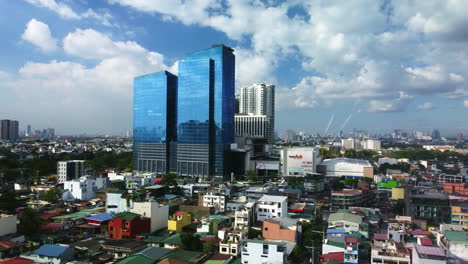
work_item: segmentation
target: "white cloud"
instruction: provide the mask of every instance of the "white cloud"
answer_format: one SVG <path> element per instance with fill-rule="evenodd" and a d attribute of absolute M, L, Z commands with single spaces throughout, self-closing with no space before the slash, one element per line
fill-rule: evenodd
<path fill-rule="evenodd" d="M 71 7 L 64 3 L 54 0 L 23 0 L 29 3 L 39 7 L 46 8 L 56 13 L 61 17 L 65 19 L 77 20 L 86 19 L 91 19 L 96 21 L 100 24 L 108 27 L 115 26 L 111 21 L 113 18 L 111 14 L 107 11 L 97 12 L 90 8 L 87 11 L 80 14 L 74 11 Z"/>
<path fill-rule="evenodd" d="M 241 43 L 249 38 L 251 46 L 236 49 L 237 60 L 236 76 L 238 84 L 243 85 L 265 80 L 276 81 L 275 71 L 283 60 L 296 58 L 305 72 L 299 82 L 291 88 L 284 87 L 279 89 L 278 106 L 283 107 L 312 108 L 332 100 L 361 97 L 368 98 L 370 111 L 400 111 L 415 95 L 438 96 L 453 98 L 467 93 L 467 74 L 460 69 L 468 68 L 468 49 L 466 43 L 458 43 L 468 38 L 467 29 L 468 9 L 462 7 L 464 0 L 456 0 L 437 2 L 397 0 L 383 4 L 379 1 L 353 0 L 338 3 L 334 1 L 290 1 L 280 4 L 270 1 L 226 0 L 225 8 L 221 8 L 221 0 L 177 0 L 173 1 L 153 0 L 107 0 L 111 3 L 130 7 L 141 12 L 158 13 L 173 21 L 210 27 L 225 33 L 228 37 Z M 291 8 L 300 9 L 306 15 L 287 16 Z M 400 92 L 406 94 L 408 98 L 400 98 Z"/>
<path fill-rule="evenodd" d="M 112 15 L 108 12 L 97 13 L 93 10 L 90 7 L 87 11 L 81 14 L 81 17 L 87 19 L 94 19 L 100 22 L 100 24 L 110 27 L 114 25 L 109 21 L 112 19 Z"/>
<path fill-rule="evenodd" d="M 35 19 L 31 19 L 26 25 L 26 28 L 22 36 L 22 39 L 27 41 L 35 45 L 41 49 L 46 52 L 51 52 L 57 49 L 57 40 L 51 36 L 51 32 L 47 24 L 44 23 Z"/>
<path fill-rule="evenodd" d="M 54 0 L 24 0 L 34 5 L 41 7 L 46 8 L 58 14 L 63 18 L 68 19 L 78 19 L 81 17 L 76 13 L 68 6 L 66 4 L 58 3 Z"/>
<path fill-rule="evenodd" d="M 10 74 L 6 72 L 2 71 L 0 71 L 0 80 L 2 80 L 10 78 Z"/>
<path fill-rule="evenodd" d="M 30 114 L 24 111 L 26 104 L 28 109 L 37 109 L 40 114 L 34 118 L 46 125 L 50 119 L 60 123 L 62 127 L 68 127 L 70 131 L 62 131 L 62 133 L 79 133 L 76 131 L 85 131 L 90 127 L 96 127 L 100 133 L 113 133 L 122 129 L 131 127 L 132 113 L 133 79 L 137 76 L 168 69 L 161 54 L 144 49 L 138 43 L 114 41 L 108 36 L 91 29 L 78 29 L 65 37 L 64 44 L 68 53 L 88 59 L 94 59 L 98 62 L 94 65 L 90 66 L 70 61 L 59 61 L 53 60 L 47 63 L 27 62 L 18 72 L 20 77 L 0 82 L 0 89 L 7 94 L 13 94 L 18 99 L 13 102 L 2 97 L 1 104 L 15 110 L 11 110 L 24 115 L 23 120 L 31 120 Z M 66 41 L 74 41 L 73 45 Z"/>
<path fill-rule="evenodd" d="M 468 108 L 468 100 L 464 100 L 463 104 L 465 108 Z"/>
<path fill-rule="evenodd" d="M 425 102 L 425 103 L 418 105 L 418 109 L 425 110 L 435 109 L 434 108 L 436 107 L 430 102 Z"/>

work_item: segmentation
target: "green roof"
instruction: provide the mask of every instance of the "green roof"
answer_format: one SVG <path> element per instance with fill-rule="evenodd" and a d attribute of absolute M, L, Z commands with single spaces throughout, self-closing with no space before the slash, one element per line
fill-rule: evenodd
<path fill-rule="evenodd" d="M 119 213 L 114 216 L 117 218 L 121 218 L 121 219 L 126 221 L 130 221 L 137 217 L 140 217 L 140 215 L 135 213 L 129 212 L 121 212 L 123 213 Z"/>
<path fill-rule="evenodd" d="M 398 187 L 398 181 L 393 180 L 391 181 L 381 182 L 377 183 L 377 187 L 380 188 L 394 188 Z"/>
<path fill-rule="evenodd" d="M 175 259 L 191 263 L 198 263 L 200 255 L 202 255 L 202 253 L 201 252 L 182 250 L 183 249 L 178 249 L 173 252 L 165 256 L 164 259 L 169 259 L 167 258 Z"/>
<path fill-rule="evenodd" d="M 337 247 L 343 248 L 345 247 L 345 243 L 343 242 L 338 241 L 334 241 L 328 240 L 327 243 L 327 245 L 329 245 Z"/>
<path fill-rule="evenodd" d="M 205 262 L 203 263 L 205 264 L 222 264 L 227 263 L 227 260 L 209 260 Z"/>
<path fill-rule="evenodd" d="M 155 263 L 155 260 L 140 254 L 135 254 L 137 255 L 132 255 L 116 263 L 119 264 L 128 264 L 132 263 L 147 264 L 151 264 Z"/>
<path fill-rule="evenodd" d="M 145 242 L 155 243 L 159 243 L 167 237 L 161 236 L 149 236 L 146 240 L 145 238 Z"/>
<path fill-rule="evenodd" d="M 181 237 L 181 233 L 177 233 L 169 237 L 162 240 L 161 242 L 167 244 L 180 245 L 182 244 Z"/>
<path fill-rule="evenodd" d="M 82 219 L 87 217 L 93 213 L 102 209 L 104 208 L 102 207 L 95 207 L 97 208 L 93 208 L 84 210 L 70 214 L 63 215 L 54 217 L 51 218 L 54 220 L 77 220 Z"/>
<path fill-rule="evenodd" d="M 331 214 L 328 219 L 328 222 L 337 221 L 346 221 L 355 223 L 359 224 L 362 224 L 362 217 L 358 215 L 354 214 L 346 213 L 333 213 L 335 214 Z"/>
<path fill-rule="evenodd" d="M 455 242 L 463 244 L 468 244 L 468 232 L 456 231 L 445 231 L 444 233 L 447 240 L 451 242 Z"/>

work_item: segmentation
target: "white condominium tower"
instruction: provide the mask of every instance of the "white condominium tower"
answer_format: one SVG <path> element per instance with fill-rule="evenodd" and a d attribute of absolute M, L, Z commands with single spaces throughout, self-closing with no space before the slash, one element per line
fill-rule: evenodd
<path fill-rule="evenodd" d="M 248 136 L 268 139 L 268 143 L 273 143 L 274 139 L 274 117 L 275 87 L 274 85 L 262 83 L 258 83 L 250 86 L 240 88 L 240 89 L 237 95 L 239 102 L 239 112 L 235 116 L 235 130 L 236 136 Z"/>

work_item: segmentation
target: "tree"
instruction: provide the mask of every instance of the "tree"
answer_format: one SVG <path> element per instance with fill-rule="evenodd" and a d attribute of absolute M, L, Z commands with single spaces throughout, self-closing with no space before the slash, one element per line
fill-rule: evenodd
<path fill-rule="evenodd" d="M 169 187 L 179 186 L 178 185 L 176 180 L 177 178 L 177 174 L 173 173 L 168 173 L 163 177 L 162 184 Z"/>
<path fill-rule="evenodd" d="M 262 231 L 260 230 L 255 229 L 251 227 L 249 227 L 248 230 L 248 238 L 251 239 L 257 239 L 262 236 Z"/>
<path fill-rule="evenodd" d="M 49 190 L 41 195 L 40 199 L 44 201 L 46 201 L 50 203 L 58 203 L 61 198 L 62 194 L 61 190 L 55 187 Z"/>
<path fill-rule="evenodd" d="M 357 153 L 356 150 L 352 149 L 347 149 L 344 154 L 344 157 L 351 158 L 355 158 L 357 157 Z"/>
<path fill-rule="evenodd" d="M 302 247 L 298 245 L 296 245 L 293 250 L 289 258 L 292 263 L 303 263 L 304 261 L 304 253 Z"/>
<path fill-rule="evenodd" d="M 331 190 L 342 190 L 345 186 L 341 179 L 336 178 L 329 180 L 329 183 Z"/>
<path fill-rule="evenodd" d="M 16 208 L 18 204 L 16 198 L 16 194 L 12 191 L 8 192 L 6 192 L 0 195 L 0 209 L 10 211 L 8 212 L 13 212 L 15 208 Z"/>
<path fill-rule="evenodd" d="M 193 235 L 192 233 L 188 233 L 184 232 L 185 233 L 181 233 L 181 237 L 182 249 L 194 251 L 201 251 L 203 248 L 200 238 L 198 235 Z"/>
<path fill-rule="evenodd" d="M 23 234 L 30 236 L 38 231 L 42 221 L 39 215 L 35 210 L 30 208 L 26 208 L 23 212 L 22 216 L 20 219 L 19 229 L 18 231 Z"/>
<path fill-rule="evenodd" d="M 205 242 L 203 245 L 203 251 L 204 253 L 208 253 L 213 252 L 215 248 L 213 243 L 210 240 L 209 242 Z"/>
<path fill-rule="evenodd" d="M 256 180 L 256 175 L 254 171 L 248 171 L 246 175 L 249 182 L 255 182 Z"/>

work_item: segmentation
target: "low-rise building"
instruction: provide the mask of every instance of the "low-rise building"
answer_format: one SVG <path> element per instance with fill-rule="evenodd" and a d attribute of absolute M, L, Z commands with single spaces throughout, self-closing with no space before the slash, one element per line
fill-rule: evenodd
<path fill-rule="evenodd" d="M 153 185 L 155 184 L 154 179 L 156 178 L 156 174 L 154 173 L 141 173 L 133 176 L 129 176 L 125 177 L 125 180 L 126 188 L 135 190 L 141 188 L 142 186 L 149 185 Z"/>
<path fill-rule="evenodd" d="M 256 208 L 257 216 L 257 221 L 263 221 L 267 219 L 273 218 L 286 217 L 287 215 L 287 197 L 283 196 L 279 196 L 263 195 L 257 202 Z"/>
<path fill-rule="evenodd" d="M 73 260 L 73 249 L 66 245 L 56 245 L 46 244 L 37 249 L 33 253 L 25 255 L 21 255 L 21 257 L 33 260 L 35 264 L 36 263 L 47 263 L 58 264 L 65 263 L 69 261 Z"/>
<path fill-rule="evenodd" d="M 427 220 L 429 224 L 436 225 L 442 223 L 450 223 L 451 219 L 451 211 L 449 198 L 446 193 L 436 192 L 425 192 L 420 194 L 413 194 L 410 196 L 409 209 L 409 213 L 412 218 L 423 219 Z"/>
<path fill-rule="evenodd" d="M 342 209 L 346 209 L 350 207 L 351 206 L 361 206 L 363 201 L 363 193 L 361 190 L 351 189 L 353 190 L 333 191 L 331 195 L 332 208 L 336 209 L 340 208 Z"/>
<path fill-rule="evenodd" d="M 242 248 L 241 263 L 246 264 L 267 263 L 282 264 L 287 262 L 287 244 L 284 242 L 277 242 L 262 240 L 255 240 L 247 239 L 249 240 L 244 240 Z"/>
<path fill-rule="evenodd" d="M 151 219 L 146 217 L 142 217 L 141 215 L 129 212 L 124 212 L 115 215 L 115 218 L 110 221 L 108 225 L 108 232 L 109 238 L 116 240 L 131 239 L 135 237 L 136 235 L 144 233 L 150 233 L 151 223 Z"/>
<path fill-rule="evenodd" d="M 0 236 L 6 235 L 7 234 L 16 233 L 17 231 L 17 216 L 15 215 L 0 214 Z"/>
<path fill-rule="evenodd" d="M 181 232 L 183 227 L 184 227 L 191 224 L 192 220 L 192 218 L 190 214 L 186 212 L 182 211 L 178 211 L 173 214 L 173 216 L 167 221 L 168 230 L 172 231 Z"/>
<path fill-rule="evenodd" d="M 62 200 L 67 201 L 76 201 L 74 200 L 86 201 L 92 199 L 96 197 L 96 192 L 97 188 L 95 179 L 88 175 L 84 176 L 79 177 L 81 178 L 69 180 L 64 182 L 64 189 L 65 191 L 62 196 Z"/>
<path fill-rule="evenodd" d="M 444 250 L 442 248 L 429 246 L 416 245 L 412 251 L 412 264 L 443 264 L 447 263 L 447 257 Z"/>
<path fill-rule="evenodd" d="M 219 246 L 219 252 L 222 254 L 237 256 L 241 253 L 241 249 L 242 241 L 247 238 L 247 232 L 246 230 L 242 230 L 234 229 L 235 230 L 230 230 L 226 231 L 222 238 L 220 239 L 222 239 Z"/>
<path fill-rule="evenodd" d="M 357 214 L 345 213 L 334 213 L 329 215 L 328 222 L 328 228 L 339 228 L 343 229 L 348 233 L 354 232 L 358 232 L 361 230 L 361 226 L 363 222 L 363 217 Z"/>
<path fill-rule="evenodd" d="M 199 205 L 201 205 L 204 207 L 213 207 L 216 213 L 220 212 L 224 212 L 226 208 L 226 196 L 220 193 L 210 192 L 208 192 L 204 194 L 199 196 Z"/>
<path fill-rule="evenodd" d="M 234 227 L 243 229 L 248 227 L 251 226 L 254 221 L 254 219 L 255 213 L 254 215 L 255 207 L 255 203 L 253 202 L 248 202 L 250 203 L 246 203 L 244 206 L 238 207 L 238 208 L 235 212 Z"/>
<path fill-rule="evenodd" d="M 438 245 L 445 249 L 447 252 L 447 256 L 451 263 L 464 263 L 468 262 L 468 254 L 467 256 L 468 248 L 468 232 L 464 231 L 456 231 L 442 230 L 442 233 L 438 237 Z"/>
<path fill-rule="evenodd" d="M 437 175 L 437 182 L 442 183 L 463 183 L 464 181 L 464 176 L 460 174 L 448 174 L 442 173 Z"/>
<path fill-rule="evenodd" d="M 151 226 L 150 231 L 153 232 L 167 227 L 168 223 L 169 213 L 169 205 L 162 204 L 155 201 L 145 201 L 143 202 L 133 202 L 132 206 L 129 211 L 144 216 L 142 217 L 147 217 L 151 219 Z"/>
<path fill-rule="evenodd" d="M 262 236 L 268 240 L 285 240 L 293 242 L 297 242 L 299 238 L 302 231 L 302 226 L 297 224 L 297 220 L 291 218 L 283 217 L 284 218 L 268 219 L 263 222 Z"/>
<path fill-rule="evenodd" d="M 371 257 L 371 264 L 411 264 L 411 255 L 410 253 L 403 243 L 398 243 L 391 240 L 386 241 L 376 240 L 374 239 L 372 244 Z"/>
<path fill-rule="evenodd" d="M 225 227 L 229 227 L 231 223 L 230 218 L 230 217 L 223 215 L 211 215 L 201 220 L 201 226 L 197 228 L 197 232 L 201 233 L 218 234 L 218 230 L 219 230 Z"/>

